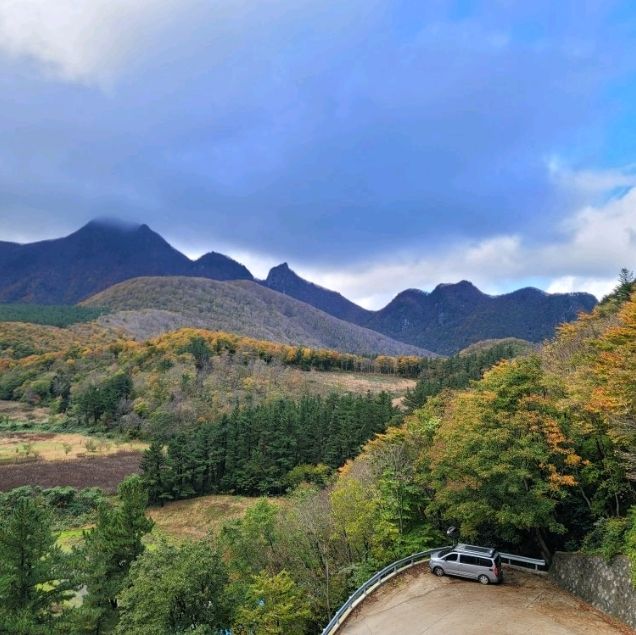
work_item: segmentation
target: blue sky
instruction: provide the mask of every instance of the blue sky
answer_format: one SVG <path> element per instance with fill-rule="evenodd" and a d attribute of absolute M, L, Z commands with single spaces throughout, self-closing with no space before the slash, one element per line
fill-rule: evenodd
<path fill-rule="evenodd" d="M 492 294 L 529 284 L 553 291 L 588 290 L 600 295 L 611 287 L 620 266 L 636 267 L 636 21 L 633 2 L 559 2 L 375 0 L 91 0 L 4 0 L 0 12 L 0 239 L 26 241 L 66 234 L 93 217 L 111 216 L 147 223 L 193 257 L 211 249 L 235 256 L 262 276 L 270 266 L 286 259 L 295 270 L 368 306 L 377 308 L 404 287 L 432 288 L 435 284 L 468 278 Z"/>

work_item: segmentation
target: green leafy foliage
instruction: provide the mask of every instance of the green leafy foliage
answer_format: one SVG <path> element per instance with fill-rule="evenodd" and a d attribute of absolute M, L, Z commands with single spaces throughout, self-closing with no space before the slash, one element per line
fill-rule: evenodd
<path fill-rule="evenodd" d="M 145 551 L 132 565 L 126 586 L 119 597 L 120 615 L 116 631 L 122 635 L 133 633 L 141 635 L 175 635 L 187 633 L 219 633 L 230 623 L 231 610 L 226 589 L 228 578 L 227 570 L 213 544 L 208 541 L 200 541 L 174 546 L 162 543 L 152 551 Z"/>
<path fill-rule="evenodd" d="M 131 377 L 126 372 L 119 372 L 97 384 L 90 384 L 74 399 L 75 410 L 79 416 L 87 424 L 95 425 L 101 420 L 110 421 L 115 418 L 122 403 L 132 396 L 133 384 Z"/>
<path fill-rule="evenodd" d="M 143 551 L 142 537 L 151 530 L 154 523 L 144 515 L 148 497 L 141 479 L 137 475 L 126 478 L 121 484 L 118 490 L 120 503 L 115 507 L 102 506 L 99 511 L 95 527 L 86 532 L 85 541 L 78 555 L 82 560 L 82 579 L 88 590 L 82 608 L 82 620 L 85 628 L 99 632 L 104 625 L 112 622 L 117 605 L 117 597 L 123 587 L 131 564 Z"/>
<path fill-rule="evenodd" d="M 0 515 L 6 515 L 24 499 L 37 501 L 48 509 L 52 526 L 57 530 L 63 529 L 72 526 L 82 525 L 93 520 L 96 510 L 105 503 L 105 496 L 99 488 L 76 489 L 72 487 L 64 486 L 45 489 L 37 486 L 24 486 L 5 492 L 0 492 Z"/>
<path fill-rule="evenodd" d="M 274 575 L 269 575 L 264 572 L 254 576 L 247 588 L 243 602 L 237 609 L 233 629 L 237 634 L 250 635 L 255 632 L 264 635 L 302 635 L 305 630 L 310 614 L 306 599 L 299 588 L 289 574 L 284 570 Z"/>
<path fill-rule="evenodd" d="M 411 409 L 421 407 L 429 397 L 439 394 L 442 390 L 449 389 L 455 390 L 469 387 L 471 381 L 480 380 L 485 371 L 503 359 L 511 359 L 527 352 L 531 349 L 530 345 L 519 340 L 500 342 L 481 350 L 462 354 L 458 354 L 446 359 L 423 359 L 420 363 L 421 369 L 416 387 L 408 392 L 404 403 Z"/>

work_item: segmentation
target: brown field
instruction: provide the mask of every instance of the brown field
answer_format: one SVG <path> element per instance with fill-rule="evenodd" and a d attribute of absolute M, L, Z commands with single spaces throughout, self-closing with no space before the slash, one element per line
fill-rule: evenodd
<path fill-rule="evenodd" d="M 117 486 L 127 475 L 138 472 L 142 452 L 136 451 L 119 451 L 111 454 L 92 456 L 63 460 L 50 461 L 39 459 L 35 461 L 0 465 L 0 491 L 6 491 L 23 485 L 36 485 L 46 488 L 58 486 L 70 486 L 78 488 L 99 487 L 109 493 L 116 491 Z"/>
<path fill-rule="evenodd" d="M 91 456 L 101 456 L 123 452 L 139 452 L 146 448 L 147 444 L 137 441 L 125 442 L 73 433 L 33 432 L 6 432 L 0 434 L 0 464 L 24 458 L 33 457 L 49 461 L 66 460 Z"/>
<path fill-rule="evenodd" d="M 210 495 L 192 499 L 168 503 L 163 507 L 157 507 L 149 509 L 149 514 L 155 522 L 153 533 L 166 536 L 170 538 L 183 539 L 189 538 L 193 539 L 202 538 L 210 531 L 214 532 L 220 528 L 225 521 L 241 517 L 247 509 L 256 503 L 260 499 L 256 498 L 226 495 Z"/>
<path fill-rule="evenodd" d="M 313 381 L 337 390 L 347 391 L 355 393 L 364 393 L 368 392 L 377 393 L 384 391 L 392 393 L 398 396 L 404 394 L 407 390 L 415 387 L 416 381 L 412 379 L 396 376 L 377 374 L 371 374 L 343 372 L 325 372 L 313 371 L 306 373 L 309 383 Z"/>
<path fill-rule="evenodd" d="M 38 407 L 25 403 L 14 401 L 8 401 L 0 400 L 0 418 L 6 417 L 11 421 L 25 421 L 33 423 L 42 423 L 48 421 L 51 417 L 49 409 L 45 407 Z"/>

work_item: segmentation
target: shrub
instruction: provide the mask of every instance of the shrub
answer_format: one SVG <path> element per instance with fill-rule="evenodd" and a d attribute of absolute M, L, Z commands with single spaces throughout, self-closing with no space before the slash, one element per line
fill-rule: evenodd
<path fill-rule="evenodd" d="M 626 518 L 604 518 L 595 523 L 595 528 L 585 537 L 582 547 L 583 552 L 602 555 L 608 561 L 625 551 L 627 534 L 629 527 L 629 520 Z"/>

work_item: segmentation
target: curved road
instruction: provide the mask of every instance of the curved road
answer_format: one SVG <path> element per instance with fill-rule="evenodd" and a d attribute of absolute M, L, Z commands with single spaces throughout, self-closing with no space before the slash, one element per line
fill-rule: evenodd
<path fill-rule="evenodd" d="M 476 582 L 451 577 L 437 578 L 429 573 L 427 564 L 409 570 L 379 588 L 356 609 L 339 631 L 338 635 L 484 635 L 575 635 L 634 634 L 632 629 L 614 620 L 558 587 L 550 578 L 504 568 L 505 582 L 498 586 L 483 586 Z"/>

